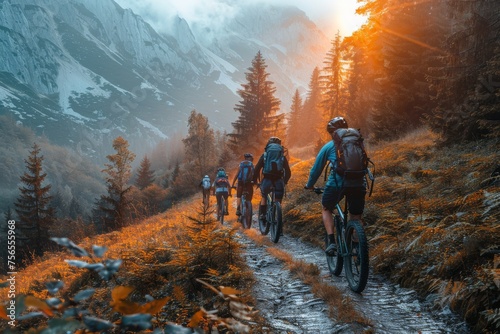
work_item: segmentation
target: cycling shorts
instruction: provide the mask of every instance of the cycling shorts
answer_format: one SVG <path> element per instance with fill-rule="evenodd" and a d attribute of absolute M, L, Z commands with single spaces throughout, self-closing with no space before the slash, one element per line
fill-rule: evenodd
<path fill-rule="evenodd" d="M 365 203 L 366 187 L 345 187 L 340 189 L 331 187 L 326 187 L 323 194 L 322 199 L 322 204 L 327 210 L 332 211 L 334 210 L 337 203 L 345 196 L 347 201 L 349 213 L 355 215 L 361 215 L 364 210 Z"/>
<path fill-rule="evenodd" d="M 236 193 L 237 198 L 241 198 L 242 194 L 244 190 L 248 192 L 247 199 L 247 200 L 251 201 L 253 196 L 253 188 L 254 184 L 252 183 L 247 183 L 243 184 L 243 182 L 238 182 L 237 187 L 237 191 L 236 189 L 237 195 Z"/>
<path fill-rule="evenodd" d="M 269 192 L 270 192 L 273 185 L 274 183 L 275 191 L 275 196 L 276 200 L 280 200 L 283 198 L 284 194 L 284 183 L 283 179 L 271 180 L 267 178 L 264 178 L 261 183 L 260 188 L 262 196 L 262 197 L 266 197 Z"/>

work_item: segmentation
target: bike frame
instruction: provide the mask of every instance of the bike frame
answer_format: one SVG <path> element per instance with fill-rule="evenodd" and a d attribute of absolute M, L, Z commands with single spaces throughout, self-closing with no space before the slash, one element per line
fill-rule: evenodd
<path fill-rule="evenodd" d="M 272 187 L 271 187 L 270 191 L 267 195 L 267 202 L 268 208 L 274 204 L 275 200 L 275 190 L 274 186 Z"/>
<path fill-rule="evenodd" d="M 340 251 L 340 255 L 345 256 L 348 252 L 346 239 L 345 241 L 345 231 L 347 224 L 347 202 L 345 202 L 345 208 L 343 211 L 339 203 L 336 204 L 336 209 L 337 213 L 340 218 L 340 226 L 335 226 L 338 224 L 335 224 L 335 218 L 334 221 L 336 233 L 340 236 L 341 241 L 341 245 L 337 245 L 339 246 L 339 249 L 336 251 Z"/>

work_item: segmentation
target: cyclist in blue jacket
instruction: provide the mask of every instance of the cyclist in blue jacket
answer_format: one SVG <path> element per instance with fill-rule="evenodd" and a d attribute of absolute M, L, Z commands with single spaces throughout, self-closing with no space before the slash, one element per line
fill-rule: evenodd
<path fill-rule="evenodd" d="M 365 178 L 357 179 L 347 179 L 335 172 L 332 168 L 325 186 L 322 198 L 322 217 L 325 228 L 328 235 L 328 246 L 325 251 L 330 257 L 335 254 L 336 247 L 334 233 L 334 223 L 332 213 L 337 203 L 345 196 L 347 201 L 350 220 L 360 220 L 365 207 L 365 198 L 367 186 Z M 336 149 L 333 139 L 334 131 L 340 128 L 348 128 L 346 120 L 342 117 L 335 117 L 327 123 L 327 130 L 332 136 L 332 140 L 327 143 L 322 147 L 317 156 L 314 164 L 310 171 L 309 178 L 305 186 L 306 189 L 313 189 L 314 185 L 323 172 L 323 170 L 329 161 L 335 167 L 337 158 Z"/>

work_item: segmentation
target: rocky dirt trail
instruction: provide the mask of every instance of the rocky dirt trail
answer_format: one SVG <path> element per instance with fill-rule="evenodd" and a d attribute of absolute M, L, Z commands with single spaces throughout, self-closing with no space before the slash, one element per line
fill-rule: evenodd
<path fill-rule="evenodd" d="M 340 323 L 328 317 L 328 307 L 324 301 L 314 296 L 309 285 L 305 284 L 286 269 L 282 262 L 268 253 L 266 245 L 259 246 L 243 233 L 240 233 L 241 241 L 245 246 L 245 255 L 247 263 L 253 270 L 257 282 L 254 288 L 254 295 L 257 301 L 256 307 L 270 324 L 269 333 L 363 333 L 421 333 L 441 333 L 466 334 L 471 332 L 461 320 L 450 312 L 432 310 L 430 301 L 420 301 L 414 291 L 400 288 L 378 276 L 370 275 L 367 287 L 362 294 L 356 294 L 349 289 L 345 277 L 330 277 L 323 250 L 286 235 L 286 228 L 278 243 L 273 246 L 292 255 L 294 259 L 317 265 L 325 282 L 334 286 L 355 304 L 355 308 L 371 322 L 373 326 L 364 326 L 353 323 Z M 254 220 L 253 228 L 258 230 L 257 224 Z"/>

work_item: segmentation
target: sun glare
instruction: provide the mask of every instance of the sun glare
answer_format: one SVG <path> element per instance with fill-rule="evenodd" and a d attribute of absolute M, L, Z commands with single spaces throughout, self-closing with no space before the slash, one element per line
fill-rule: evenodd
<path fill-rule="evenodd" d="M 368 17 L 356 14 L 356 10 L 359 6 L 356 0 L 335 0 L 334 4 L 334 9 L 333 20 L 331 29 L 334 30 L 334 34 L 336 34 L 338 30 L 342 36 L 350 36 L 353 32 L 357 30 L 366 22 L 367 18 Z"/>

